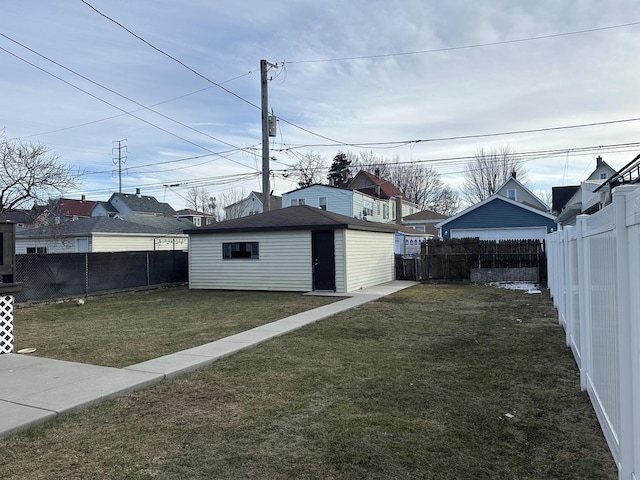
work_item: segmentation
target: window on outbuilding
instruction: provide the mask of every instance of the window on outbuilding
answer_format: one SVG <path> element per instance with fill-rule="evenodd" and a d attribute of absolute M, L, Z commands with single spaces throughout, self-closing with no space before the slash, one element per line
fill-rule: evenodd
<path fill-rule="evenodd" d="M 38 254 L 47 253 L 47 247 L 27 247 L 26 249 L 26 253 L 29 254 Z"/>
<path fill-rule="evenodd" d="M 259 242 L 236 242 L 234 243 L 223 243 L 223 259 L 259 259 Z"/>

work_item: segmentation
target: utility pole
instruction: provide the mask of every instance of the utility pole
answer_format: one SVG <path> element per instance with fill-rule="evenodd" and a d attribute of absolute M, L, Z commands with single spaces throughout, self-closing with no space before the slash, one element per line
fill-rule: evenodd
<path fill-rule="evenodd" d="M 271 118 L 273 127 L 270 131 L 269 124 L 270 118 L 268 110 L 268 91 L 267 84 L 268 80 L 267 75 L 269 67 L 278 68 L 278 64 L 273 64 L 264 59 L 260 61 L 261 81 L 261 101 L 262 123 L 262 185 L 263 207 L 263 212 L 270 211 L 270 173 L 269 136 L 275 136 L 275 118 Z"/>
<path fill-rule="evenodd" d="M 113 162 L 118 165 L 118 172 L 119 188 L 118 192 L 122 194 L 122 164 L 126 162 L 127 157 L 122 155 L 123 150 L 126 152 L 127 147 L 122 145 L 122 142 L 126 142 L 126 138 L 122 140 L 114 141 L 111 143 L 116 143 L 119 145 L 116 147 L 112 147 L 112 154 L 114 154 L 114 151 L 117 150 L 117 157 L 113 157 Z"/>

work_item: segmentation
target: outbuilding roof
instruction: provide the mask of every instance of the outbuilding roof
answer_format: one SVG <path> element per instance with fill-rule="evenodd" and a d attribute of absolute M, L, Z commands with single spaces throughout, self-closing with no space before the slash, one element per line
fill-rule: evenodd
<path fill-rule="evenodd" d="M 268 231 L 297 230 L 321 230 L 344 229 L 394 233 L 397 229 L 396 224 L 387 224 L 365 221 L 305 205 L 272 210 L 267 212 L 224 221 L 184 232 L 188 234 L 201 234 L 224 233 Z"/>

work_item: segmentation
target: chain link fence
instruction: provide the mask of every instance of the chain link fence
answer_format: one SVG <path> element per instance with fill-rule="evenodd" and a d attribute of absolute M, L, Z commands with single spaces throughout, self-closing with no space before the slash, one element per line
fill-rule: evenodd
<path fill-rule="evenodd" d="M 44 254 L 26 254 L 16 255 L 16 281 L 23 284 L 21 292 L 16 293 L 15 298 L 16 303 L 48 301 L 72 297 L 82 297 L 92 294 L 119 291 L 164 284 L 188 282 L 188 253 L 183 251 L 142 251 L 138 252 Z"/>

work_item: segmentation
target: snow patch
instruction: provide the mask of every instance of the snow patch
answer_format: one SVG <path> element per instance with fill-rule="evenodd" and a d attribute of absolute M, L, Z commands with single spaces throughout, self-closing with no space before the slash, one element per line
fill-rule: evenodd
<path fill-rule="evenodd" d="M 541 292 L 538 285 L 528 282 L 490 282 L 488 285 L 493 287 L 525 291 L 530 294 L 540 294 Z"/>

